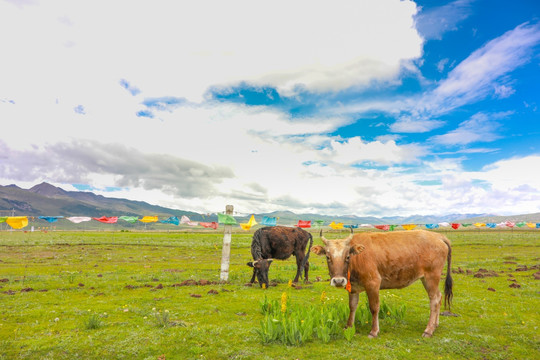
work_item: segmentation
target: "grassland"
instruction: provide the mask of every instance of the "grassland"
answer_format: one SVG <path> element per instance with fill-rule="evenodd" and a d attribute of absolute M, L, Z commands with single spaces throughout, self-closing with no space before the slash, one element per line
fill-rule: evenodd
<path fill-rule="evenodd" d="M 264 317 L 260 307 L 264 297 L 279 300 L 286 291 L 289 303 L 305 307 L 319 306 L 322 292 L 332 301 L 347 303 L 347 292 L 329 287 L 327 269 L 322 257 L 310 256 L 312 284 L 301 284 L 301 290 L 287 285 L 295 271 L 294 260 L 275 261 L 270 270 L 270 278 L 278 283 L 267 290 L 247 286 L 252 271 L 246 265 L 250 258 L 251 233 L 233 233 L 229 283 L 219 284 L 222 232 L 191 233 L 113 232 L 54 232 L 42 233 L 0 232 L 0 359 L 308 359 L 321 358 L 344 359 L 540 359 L 540 281 L 534 278 L 540 262 L 540 231 L 448 231 L 448 237 L 453 241 L 454 303 L 452 310 L 460 317 L 441 317 L 441 323 L 431 340 L 420 337 L 428 320 L 428 299 L 420 281 L 403 290 L 388 290 L 381 293 L 384 301 L 394 308 L 406 304 L 406 312 L 400 321 L 381 320 L 381 333 L 377 339 L 368 339 L 369 323 L 358 326 L 351 342 L 342 337 L 332 339 L 327 343 L 312 341 L 299 346 L 287 346 L 277 343 L 263 344 L 257 332 Z M 339 237 L 338 232 L 327 237 Z"/>

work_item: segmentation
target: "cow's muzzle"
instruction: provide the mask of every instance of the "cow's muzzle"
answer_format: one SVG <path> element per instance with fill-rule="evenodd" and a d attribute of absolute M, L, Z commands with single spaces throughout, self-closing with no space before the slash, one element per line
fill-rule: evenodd
<path fill-rule="evenodd" d="M 347 284 L 347 279 L 344 277 L 335 277 L 331 279 L 331 286 L 336 286 L 334 287 L 340 288 L 345 287 Z"/>

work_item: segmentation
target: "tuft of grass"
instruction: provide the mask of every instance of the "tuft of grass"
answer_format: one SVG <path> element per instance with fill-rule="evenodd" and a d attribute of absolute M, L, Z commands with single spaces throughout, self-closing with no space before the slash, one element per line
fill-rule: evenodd
<path fill-rule="evenodd" d="M 334 339 L 344 338 L 348 341 L 351 341 L 356 331 L 356 325 L 344 330 L 349 313 L 348 305 L 341 301 L 327 300 L 324 290 L 321 296 L 321 302 L 316 304 L 300 305 L 292 302 L 285 291 L 281 296 L 281 304 L 277 299 L 269 300 L 266 294 L 260 302 L 260 308 L 265 317 L 256 331 L 262 343 L 278 343 L 290 346 L 297 346 L 313 340 L 318 340 L 325 344 Z M 403 319 L 406 309 L 405 305 L 394 306 L 388 305 L 383 299 L 380 310 L 386 312 L 379 317 L 390 325 L 394 324 Z M 356 315 L 356 321 L 361 326 L 371 318 L 368 302 L 358 307 Z"/>
<path fill-rule="evenodd" d="M 164 310 L 162 313 L 161 310 L 156 310 L 156 308 L 153 308 L 153 312 L 152 317 L 154 321 L 154 325 L 159 328 L 166 328 L 172 326 L 172 323 L 170 319 L 170 314 L 169 310 Z"/>
<path fill-rule="evenodd" d="M 101 321 L 101 316 L 95 313 L 91 313 L 84 321 L 84 325 L 85 329 L 90 330 L 98 329 L 102 327 L 104 324 L 102 320 Z"/>

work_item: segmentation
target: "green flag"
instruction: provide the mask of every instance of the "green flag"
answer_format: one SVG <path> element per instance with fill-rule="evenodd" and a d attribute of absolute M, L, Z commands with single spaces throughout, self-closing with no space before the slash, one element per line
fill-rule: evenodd
<path fill-rule="evenodd" d="M 138 217 L 134 216 L 120 216 L 119 219 L 123 220 L 129 223 L 136 223 L 138 219 Z"/>
<path fill-rule="evenodd" d="M 230 215 L 218 213 L 218 222 L 225 225 L 236 225 L 237 223 L 234 217 Z"/>

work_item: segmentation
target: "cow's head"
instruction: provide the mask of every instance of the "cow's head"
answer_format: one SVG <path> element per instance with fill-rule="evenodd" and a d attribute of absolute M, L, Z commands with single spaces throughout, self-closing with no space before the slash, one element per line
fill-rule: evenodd
<path fill-rule="evenodd" d="M 348 268 L 351 256 L 359 254 L 364 248 L 362 245 L 355 245 L 350 243 L 353 237 L 352 231 L 348 238 L 344 239 L 329 240 L 322 236 L 322 230 L 321 233 L 321 238 L 325 246 L 315 245 L 310 250 L 318 255 L 325 255 L 326 257 L 331 279 L 331 285 L 339 288 L 347 286 L 347 276 Z"/>
<path fill-rule="evenodd" d="M 253 262 L 248 262 L 247 265 L 254 268 L 259 283 L 262 288 L 263 283 L 267 289 L 269 285 L 268 274 L 269 268 L 273 260 L 274 259 L 260 259 Z"/>

